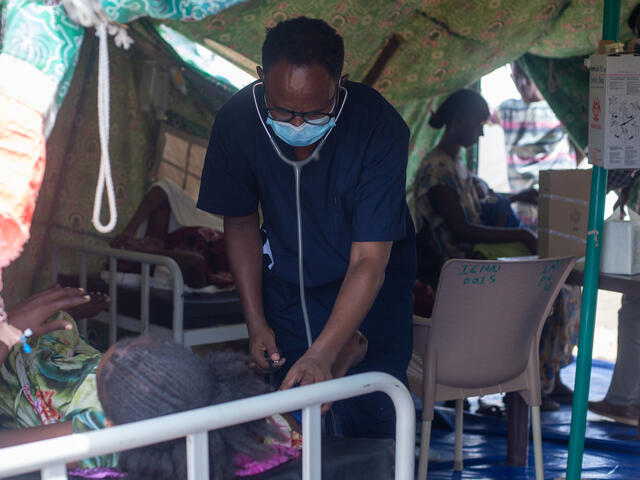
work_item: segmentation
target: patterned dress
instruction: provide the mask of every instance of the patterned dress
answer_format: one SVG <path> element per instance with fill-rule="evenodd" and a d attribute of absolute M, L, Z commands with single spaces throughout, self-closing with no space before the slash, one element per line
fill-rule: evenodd
<path fill-rule="evenodd" d="M 20 344 L 14 347 L 0 369 L 0 429 L 9 430 L 53 424 L 62 421 L 72 421 L 74 434 L 106 428 L 106 418 L 98 399 L 95 373 L 103 354 L 86 343 L 80 336 L 72 318 L 64 312 L 58 312 L 52 319 L 62 318 L 74 325 L 73 331 L 58 330 L 31 341 L 32 353 L 23 354 Z M 280 429 L 282 438 L 278 440 L 265 438 L 263 443 L 274 446 L 273 454 L 264 460 L 255 460 L 245 455 L 237 454 L 234 460 L 237 467 L 236 476 L 249 476 L 266 471 L 299 456 L 302 444 L 302 437 L 292 429 L 283 417 L 276 415 L 267 420 Z M 72 472 L 76 476 L 91 478 L 120 478 L 123 474 L 113 469 L 117 464 L 117 453 L 89 459 L 78 462 L 80 467 Z"/>
<path fill-rule="evenodd" d="M 14 347 L 0 368 L 0 428 L 5 430 L 40 426 L 52 424 L 62 421 L 71 421 L 75 433 L 105 428 L 105 417 L 98 399 L 95 381 L 95 372 L 102 356 L 100 352 L 89 345 L 81 338 L 74 323 L 74 330 L 57 330 L 34 340 L 31 345 L 33 350 L 30 354 L 24 354 L 19 344 Z M 105 467 L 115 466 L 117 456 L 113 454 L 104 457 L 82 460 L 79 465 L 84 468 Z M 53 318 L 60 318 L 73 323 L 73 319 L 66 313 L 59 312 Z"/>
<path fill-rule="evenodd" d="M 430 190 L 434 187 L 443 186 L 451 188 L 458 194 L 461 206 L 469 223 L 474 224 L 480 224 L 481 205 L 474 187 L 472 175 L 459 158 L 453 159 L 449 154 L 437 148 L 429 152 L 419 167 L 414 185 L 414 216 L 418 241 L 418 275 L 428 282 L 433 275 L 428 272 L 433 269 L 439 271 L 445 261 L 451 258 L 466 258 L 473 248 L 474 245 L 456 242 L 444 219 L 432 206 L 428 196 Z"/>

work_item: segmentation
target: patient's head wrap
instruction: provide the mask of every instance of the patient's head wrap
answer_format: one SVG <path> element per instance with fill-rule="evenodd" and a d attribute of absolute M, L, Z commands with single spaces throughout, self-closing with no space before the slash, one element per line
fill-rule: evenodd
<path fill-rule="evenodd" d="M 120 341 L 110 348 L 100 364 L 96 379 L 99 399 L 107 417 L 116 424 L 127 423 L 248 397 L 268 392 L 270 388 L 249 366 L 250 358 L 245 354 L 228 351 L 217 351 L 205 357 L 199 357 L 185 347 L 172 341 L 141 336 Z M 233 460 L 235 454 L 242 453 L 254 459 L 263 458 L 271 453 L 270 447 L 264 445 L 260 440 L 265 437 L 280 438 L 280 433 L 265 421 L 258 421 L 210 432 L 209 442 L 211 455 L 213 479 L 232 478 L 235 471 Z M 184 438 L 124 453 L 120 457 L 119 466 L 126 471 L 142 478 L 186 478 L 186 466 Z"/>

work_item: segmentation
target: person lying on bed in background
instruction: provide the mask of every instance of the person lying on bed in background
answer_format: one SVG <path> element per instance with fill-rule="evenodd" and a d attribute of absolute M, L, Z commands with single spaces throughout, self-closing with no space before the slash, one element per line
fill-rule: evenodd
<path fill-rule="evenodd" d="M 25 301 L 8 313 L 9 323 L 0 327 L 0 448 L 81 432 L 104 428 L 112 423 L 121 424 L 234 400 L 271 391 L 255 368 L 249 355 L 221 350 L 202 358 L 175 342 L 143 337 L 123 340 L 113 345 L 104 355 L 86 343 L 79 335 L 71 316 L 61 311 L 91 301 L 82 289 L 55 287 Z M 300 445 L 300 426 L 292 416 L 280 415 L 267 420 L 229 428 L 210 434 L 211 464 L 215 480 L 260 473 L 297 456 Z M 184 439 L 124 453 L 82 460 L 74 473 L 87 476 L 95 474 L 121 476 L 115 467 L 144 478 L 186 478 Z M 361 361 L 367 350 L 367 339 L 357 332 L 341 353 L 332 373 L 335 378 L 343 376 L 350 367 Z M 20 336 L 27 327 L 34 332 L 28 340 L 32 353 L 24 353 Z"/>
<path fill-rule="evenodd" d="M 162 179 L 152 185 L 145 195 L 134 215 L 121 233 L 111 243 L 111 247 L 169 256 L 177 262 L 183 274 L 185 283 L 191 288 L 201 288 L 207 285 L 214 285 L 220 288 L 231 287 L 233 283 L 225 253 L 222 219 L 196 208 L 194 200 L 184 191 L 169 179 Z M 132 270 L 140 266 L 121 261 L 118 266 L 119 270 Z"/>

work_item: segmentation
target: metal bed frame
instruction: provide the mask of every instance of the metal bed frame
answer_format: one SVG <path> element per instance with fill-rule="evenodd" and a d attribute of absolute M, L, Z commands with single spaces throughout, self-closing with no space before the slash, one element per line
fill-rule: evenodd
<path fill-rule="evenodd" d="M 184 329 L 184 282 L 182 273 L 177 263 L 170 257 L 159 255 L 99 246 L 57 245 L 54 249 L 52 261 L 52 280 L 56 283 L 60 266 L 60 258 L 62 250 L 75 251 L 80 255 L 79 287 L 87 289 L 87 255 L 108 256 L 109 274 L 109 292 L 111 302 L 107 318 L 99 315 L 98 319 L 109 324 L 109 345 L 116 342 L 118 326 L 145 334 L 152 333 L 157 336 L 173 338 L 175 342 L 188 346 L 224 342 L 248 338 L 248 331 L 245 323 L 214 325 L 210 327 L 189 329 Z M 150 289 L 150 265 L 161 265 L 167 267 L 171 276 L 173 308 L 171 330 L 154 324 L 150 324 L 149 315 Z M 140 306 L 140 319 L 129 317 L 118 313 L 117 278 L 116 278 L 118 259 L 141 263 Z M 86 333 L 87 324 L 86 319 L 82 319 L 79 326 L 81 332 Z"/>
<path fill-rule="evenodd" d="M 67 480 L 66 463 L 119 451 L 127 450 L 179 438 L 186 437 L 187 476 L 189 480 L 209 480 L 209 462 L 208 431 L 256 420 L 278 413 L 302 409 L 303 448 L 302 457 L 302 480 L 321 480 L 321 404 L 379 391 L 387 394 L 393 402 L 396 412 L 395 480 L 413 480 L 415 455 L 415 410 L 411 395 L 401 382 L 386 373 L 371 372 L 278 392 L 123 425 L 98 431 L 71 435 L 8 448 L 0 449 L 0 478 L 41 470 L 41 480 Z"/>

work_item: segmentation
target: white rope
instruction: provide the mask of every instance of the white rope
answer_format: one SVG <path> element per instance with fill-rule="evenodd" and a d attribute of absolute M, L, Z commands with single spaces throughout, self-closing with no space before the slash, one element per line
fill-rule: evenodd
<path fill-rule="evenodd" d="M 117 221 L 117 210 L 110 162 L 109 149 L 110 106 L 109 77 L 108 35 L 113 35 L 116 46 L 128 50 L 133 40 L 127 33 L 125 26 L 113 22 L 105 13 L 99 0 L 62 0 L 65 9 L 71 20 L 78 24 L 88 28 L 96 27 L 96 34 L 99 38 L 98 109 L 101 155 L 98 179 L 94 199 L 92 223 L 98 232 L 108 234 L 115 228 Z M 105 186 L 109 211 L 109 220 L 107 224 L 102 224 L 101 219 L 102 202 Z"/>
<path fill-rule="evenodd" d="M 110 101 L 109 82 L 109 66 L 107 25 L 103 24 L 96 26 L 96 34 L 99 38 L 98 104 L 99 129 L 101 152 L 100 166 L 94 201 L 92 222 L 97 231 L 106 234 L 113 230 L 117 222 L 117 213 L 112 175 L 111 170 L 109 152 Z M 101 223 L 100 217 L 102 206 L 102 201 L 105 185 L 106 185 L 109 214 L 109 222 L 105 225 Z"/>

